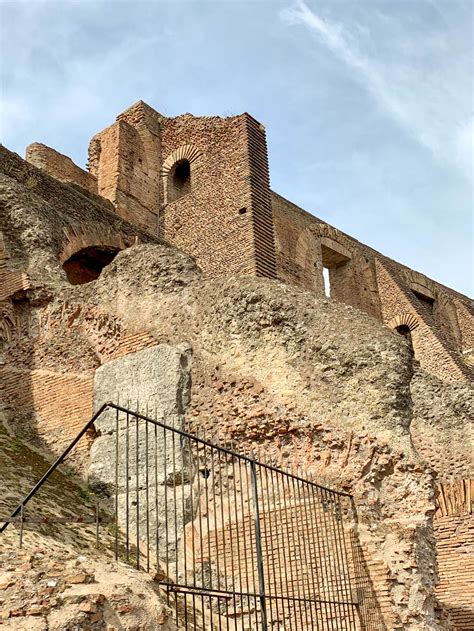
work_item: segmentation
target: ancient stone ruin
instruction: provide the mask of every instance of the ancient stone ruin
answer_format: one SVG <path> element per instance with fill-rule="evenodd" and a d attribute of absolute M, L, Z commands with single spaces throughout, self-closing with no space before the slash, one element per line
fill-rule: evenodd
<path fill-rule="evenodd" d="M 363 572 L 349 559 L 345 570 L 353 577 L 355 618 L 326 617 L 323 629 L 409 630 L 465 630 L 474 628 L 474 598 L 472 376 L 474 339 L 473 300 L 387 258 L 271 191 L 264 126 L 247 114 L 229 117 L 163 116 L 141 101 L 119 115 L 114 123 L 91 139 L 87 171 L 45 144 L 30 144 L 24 159 L 2 147 L 0 153 L 0 316 L 2 415 L 9 437 L 43 453 L 51 460 L 60 454 L 106 400 L 154 416 L 182 434 L 197 435 L 255 457 L 259 461 L 353 497 L 353 508 L 337 509 L 334 525 L 349 536 Z M 71 458 L 75 475 L 87 479 L 91 489 L 113 498 L 114 452 L 123 449 L 124 419 L 108 411 L 94 424 Z M 182 456 L 173 461 L 173 481 L 164 475 L 146 483 L 141 472 L 131 487 L 140 500 L 148 491 L 162 503 L 167 488 L 177 490 L 183 508 L 178 530 L 192 532 L 203 497 L 196 497 L 196 484 L 212 474 L 195 459 Z M 178 560 L 168 573 L 182 580 L 186 545 L 178 535 L 166 543 Z M 222 518 L 211 513 L 217 541 L 235 541 L 221 500 Z M 307 571 L 325 560 L 315 549 L 296 581 L 303 591 L 309 583 Z M 293 503 L 294 523 L 309 523 L 306 500 Z M 312 629 L 282 619 L 270 608 L 274 629 Z M 241 492 L 240 524 L 249 519 L 252 496 Z M 268 511 L 277 526 L 284 522 L 282 505 L 274 502 Z M 142 429 L 129 448 L 132 456 L 145 449 Z M 150 527 L 164 533 L 163 512 L 154 511 Z M 263 628 L 244 625 L 245 612 L 234 610 L 231 616 L 240 629 Z M 163 442 L 157 442 L 149 457 L 167 459 Z M 200 626 L 183 623 L 183 629 L 213 628 L 203 612 Z M 122 515 L 125 489 L 122 482 L 116 493 Z M 322 501 L 321 514 L 337 505 Z M 136 524 L 143 533 L 142 514 L 137 512 Z M 213 572 L 213 551 L 205 560 Z M 272 527 L 260 534 L 269 538 Z"/>

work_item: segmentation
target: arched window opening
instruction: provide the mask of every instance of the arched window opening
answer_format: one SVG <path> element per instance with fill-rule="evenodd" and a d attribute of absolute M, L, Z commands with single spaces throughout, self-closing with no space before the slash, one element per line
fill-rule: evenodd
<path fill-rule="evenodd" d="M 413 345 L 411 331 L 408 325 L 404 324 L 402 324 L 398 326 L 394 329 L 408 341 L 412 351 L 413 353 Z"/>
<path fill-rule="evenodd" d="M 92 246 L 83 249 L 77 252 L 64 262 L 63 267 L 69 281 L 72 285 L 84 284 L 97 279 L 104 267 L 110 264 L 120 250 L 118 248 L 103 246 Z"/>
<path fill-rule="evenodd" d="M 169 172 L 168 179 L 167 201 L 170 202 L 174 201 L 191 192 L 191 172 L 190 161 L 184 159 L 177 162 Z"/>

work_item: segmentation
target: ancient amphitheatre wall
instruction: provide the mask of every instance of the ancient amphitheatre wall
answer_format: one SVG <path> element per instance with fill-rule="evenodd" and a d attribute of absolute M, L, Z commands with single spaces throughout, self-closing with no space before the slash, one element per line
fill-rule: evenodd
<path fill-rule="evenodd" d="M 137 242 L 157 243 L 155 224 L 174 242 L 198 255 L 208 277 L 226 272 L 270 276 L 265 251 L 271 240 L 258 226 L 268 223 L 268 199 L 265 195 L 266 152 L 261 131 L 251 117 L 222 122 L 185 116 L 164 123 L 158 144 L 156 117 L 152 117 L 155 133 L 137 110 L 131 110 L 111 132 L 91 144 L 91 166 L 103 196 L 96 196 L 92 180 L 65 161 L 43 150 L 41 167 L 70 182 L 62 184 L 3 149 L 4 178 L 4 207 L 9 213 L 4 232 L 2 262 L 4 366 L 8 405 L 16 409 L 15 428 L 53 450 L 60 449 L 90 415 L 94 369 L 110 359 L 164 341 L 192 341 L 195 351 L 193 404 L 189 416 L 190 427 L 213 432 L 217 424 L 225 440 L 248 441 L 270 462 L 304 468 L 308 474 L 355 492 L 361 507 L 361 542 L 387 628 L 436 628 L 431 514 L 434 509 L 432 476 L 411 446 L 412 436 L 419 451 L 440 472 L 440 443 L 426 430 L 426 403 L 416 403 L 411 436 L 411 355 L 405 343 L 366 317 L 363 312 L 394 327 L 408 326 L 415 351 L 425 368 L 452 382 L 466 381 L 466 372 L 458 353 L 472 341 L 471 305 L 465 298 L 389 260 L 272 194 L 277 274 L 288 286 L 229 280 L 202 282 L 191 259 L 174 251 L 138 250 L 132 255 L 121 254 L 96 284 L 73 288 L 67 283 L 60 265 L 77 250 L 95 244 L 123 249 Z M 191 138 L 201 149 L 215 142 L 215 152 L 202 161 L 194 192 L 163 208 L 165 171 L 156 190 L 146 184 L 161 165 Z M 461 431 L 458 454 L 446 431 L 441 453 L 459 477 L 466 468 Z M 322 267 L 327 264 L 337 305 L 290 287 L 297 285 L 323 294 Z M 245 169 L 251 186 L 243 186 L 242 201 L 231 184 L 233 169 Z M 106 167 L 99 173 L 101 154 L 125 167 L 115 183 Z M 223 233 L 213 218 L 216 203 L 231 228 Z M 236 151 L 228 165 L 219 148 L 231 139 Z M 129 155 L 130 147 L 140 148 L 131 165 L 118 159 Z M 159 146 L 161 158 L 153 162 L 148 154 Z M 160 214 L 149 206 L 158 194 Z M 350 344 L 358 340 L 355 354 Z M 116 156 L 114 138 L 120 150 Z"/>
<path fill-rule="evenodd" d="M 472 372 L 463 355 L 471 352 L 474 327 L 473 306 L 471 300 L 388 258 L 320 220 L 278 195 L 272 192 L 272 204 L 276 241 L 278 277 L 286 282 L 300 286 L 322 295 L 329 290 L 332 298 L 360 309 L 394 329 L 405 326 L 409 331 L 416 358 L 424 369 L 442 380 L 454 383 L 472 381 Z M 330 289 L 324 287 L 323 268 L 328 270 Z"/>

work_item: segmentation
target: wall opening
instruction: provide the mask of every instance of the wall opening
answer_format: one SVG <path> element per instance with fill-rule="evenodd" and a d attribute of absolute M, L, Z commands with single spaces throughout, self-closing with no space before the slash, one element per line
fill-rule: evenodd
<path fill-rule="evenodd" d="M 435 301 L 434 297 L 432 297 L 415 290 L 412 290 L 417 299 L 427 308 L 430 313 L 433 313 Z"/>
<path fill-rule="evenodd" d="M 334 244 L 334 248 L 328 246 L 327 244 L 321 243 L 321 248 L 323 272 L 323 278 L 325 295 L 341 301 L 346 302 L 344 293 L 344 289 L 348 281 L 347 277 L 348 273 L 347 264 L 350 259 L 349 253 L 346 254 L 342 247 L 337 249 L 338 244 Z"/>
<path fill-rule="evenodd" d="M 80 250 L 74 254 L 64 262 L 63 267 L 70 283 L 74 285 L 84 284 L 97 279 L 104 267 L 110 264 L 120 250 L 117 248 L 105 246 L 92 246 Z"/>
<path fill-rule="evenodd" d="M 406 339 L 409 343 L 410 347 L 413 353 L 413 344 L 411 331 L 408 325 L 404 324 L 401 324 L 395 328 L 396 331 Z"/>
<path fill-rule="evenodd" d="M 170 202 L 174 201 L 191 192 L 191 169 L 189 161 L 185 159 L 177 161 L 170 171 L 168 176 L 167 191 L 167 201 Z"/>
<path fill-rule="evenodd" d="M 327 297 L 331 297 L 330 277 L 329 272 L 329 268 L 327 267 L 323 267 L 323 274 L 324 292 Z"/>

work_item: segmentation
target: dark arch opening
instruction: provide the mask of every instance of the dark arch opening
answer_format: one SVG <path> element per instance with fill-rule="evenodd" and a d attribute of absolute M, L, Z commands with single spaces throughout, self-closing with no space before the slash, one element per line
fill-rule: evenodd
<path fill-rule="evenodd" d="M 83 284 L 90 282 L 97 279 L 104 267 L 110 264 L 120 250 L 117 248 L 106 246 L 90 246 L 77 252 L 64 262 L 63 267 L 70 283 L 74 285 Z"/>
<path fill-rule="evenodd" d="M 400 324 L 402 325 L 397 326 L 395 330 L 401 335 L 407 339 L 412 350 L 413 352 L 413 345 L 411 331 L 408 325 L 404 324 Z"/>
<path fill-rule="evenodd" d="M 168 178 L 168 190 L 167 201 L 170 202 L 174 201 L 191 192 L 191 172 L 190 161 L 184 159 L 177 162 L 170 171 Z"/>

